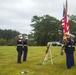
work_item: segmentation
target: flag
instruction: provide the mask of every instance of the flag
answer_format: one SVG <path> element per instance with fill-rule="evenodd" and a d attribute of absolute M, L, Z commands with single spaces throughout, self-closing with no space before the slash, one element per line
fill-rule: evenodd
<path fill-rule="evenodd" d="M 63 11 L 62 24 L 61 26 L 63 30 L 63 38 L 65 38 L 67 33 L 69 33 L 69 25 L 68 14 L 66 13 L 68 13 L 67 0 L 66 1 L 66 5 L 63 4 Z"/>

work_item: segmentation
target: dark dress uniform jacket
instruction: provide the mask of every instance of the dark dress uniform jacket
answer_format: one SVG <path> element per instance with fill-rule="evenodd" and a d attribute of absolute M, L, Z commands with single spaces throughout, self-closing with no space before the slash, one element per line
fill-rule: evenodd
<path fill-rule="evenodd" d="M 22 41 L 20 42 L 18 40 L 20 40 L 20 39 L 17 40 L 17 51 L 20 50 L 22 50 Z"/>
<path fill-rule="evenodd" d="M 65 46 L 65 53 L 70 53 L 74 52 L 72 40 L 71 42 L 71 39 L 68 39 L 68 42 Z"/>
<path fill-rule="evenodd" d="M 23 41 L 24 49 L 24 50 L 28 50 L 28 46 L 27 41 Z"/>

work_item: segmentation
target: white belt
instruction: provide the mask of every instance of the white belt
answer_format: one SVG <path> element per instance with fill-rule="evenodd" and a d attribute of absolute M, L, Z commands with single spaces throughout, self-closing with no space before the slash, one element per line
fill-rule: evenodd
<path fill-rule="evenodd" d="M 29 45 L 25 45 L 23 46 L 27 46 Z"/>
<path fill-rule="evenodd" d="M 74 46 L 68 45 L 70 46 L 67 47 L 76 47 Z"/>
<path fill-rule="evenodd" d="M 76 46 L 71 46 L 74 47 Z"/>
<path fill-rule="evenodd" d="M 68 45 L 68 47 L 73 47 L 70 45 Z"/>
<path fill-rule="evenodd" d="M 22 44 L 17 44 L 17 46 L 22 46 Z"/>

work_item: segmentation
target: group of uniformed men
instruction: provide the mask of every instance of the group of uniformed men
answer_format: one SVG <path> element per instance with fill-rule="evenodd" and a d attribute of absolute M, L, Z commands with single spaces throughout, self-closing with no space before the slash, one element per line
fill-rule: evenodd
<path fill-rule="evenodd" d="M 18 51 L 17 63 L 21 63 L 21 58 L 23 53 L 23 61 L 26 61 L 28 49 L 28 44 L 27 43 L 28 37 L 26 36 L 24 36 L 24 39 L 22 35 L 18 35 L 17 44 L 17 53 Z"/>
<path fill-rule="evenodd" d="M 75 65 L 74 60 L 74 56 L 75 46 L 74 48 L 75 44 L 74 38 L 75 36 L 71 34 L 67 34 L 66 36 L 67 37 L 63 39 L 63 47 L 62 45 L 63 49 L 62 48 L 63 51 L 61 52 L 65 51 L 66 55 L 66 67 L 67 69 L 71 69 L 71 67 Z"/>
<path fill-rule="evenodd" d="M 67 33 L 66 38 L 63 39 L 63 44 L 62 48 L 63 48 L 61 52 L 61 55 L 63 51 L 64 52 L 65 50 L 66 56 L 66 67 L 67 69 L 71 69 L 71 67 L 75 65 L 74 60 L 74 56 L 75 46 L 74 48 L 75 44 L 74 37 L 76 36 L 69 34 L 68 35 Z M 21 60 L 22 52 L 24 52 L 23 59 L 23 61 L 26 61 L 27 56 L 28 48 L 27 42 L 28 38 L 26 35 L 24 38 L 24 40 L 22 36 L 23 35 L 19 35 L 17 41 L 17 48 L 18 56 L 17 63 L 21 63 Z"/>

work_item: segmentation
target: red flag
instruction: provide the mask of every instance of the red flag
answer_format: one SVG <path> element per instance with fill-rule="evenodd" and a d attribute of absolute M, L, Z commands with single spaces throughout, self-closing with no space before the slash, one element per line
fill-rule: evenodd
<path fill-rule="evenodd" d="M 63 7 L 63 14 L 62 23 L 63 35 L 64 33 L 63 37 L 65 38 L 67 33 L 69 33 L 69 22 L 67 12 L 67 0 L 66 3 L 66 7 L 64 4 Z"/>

